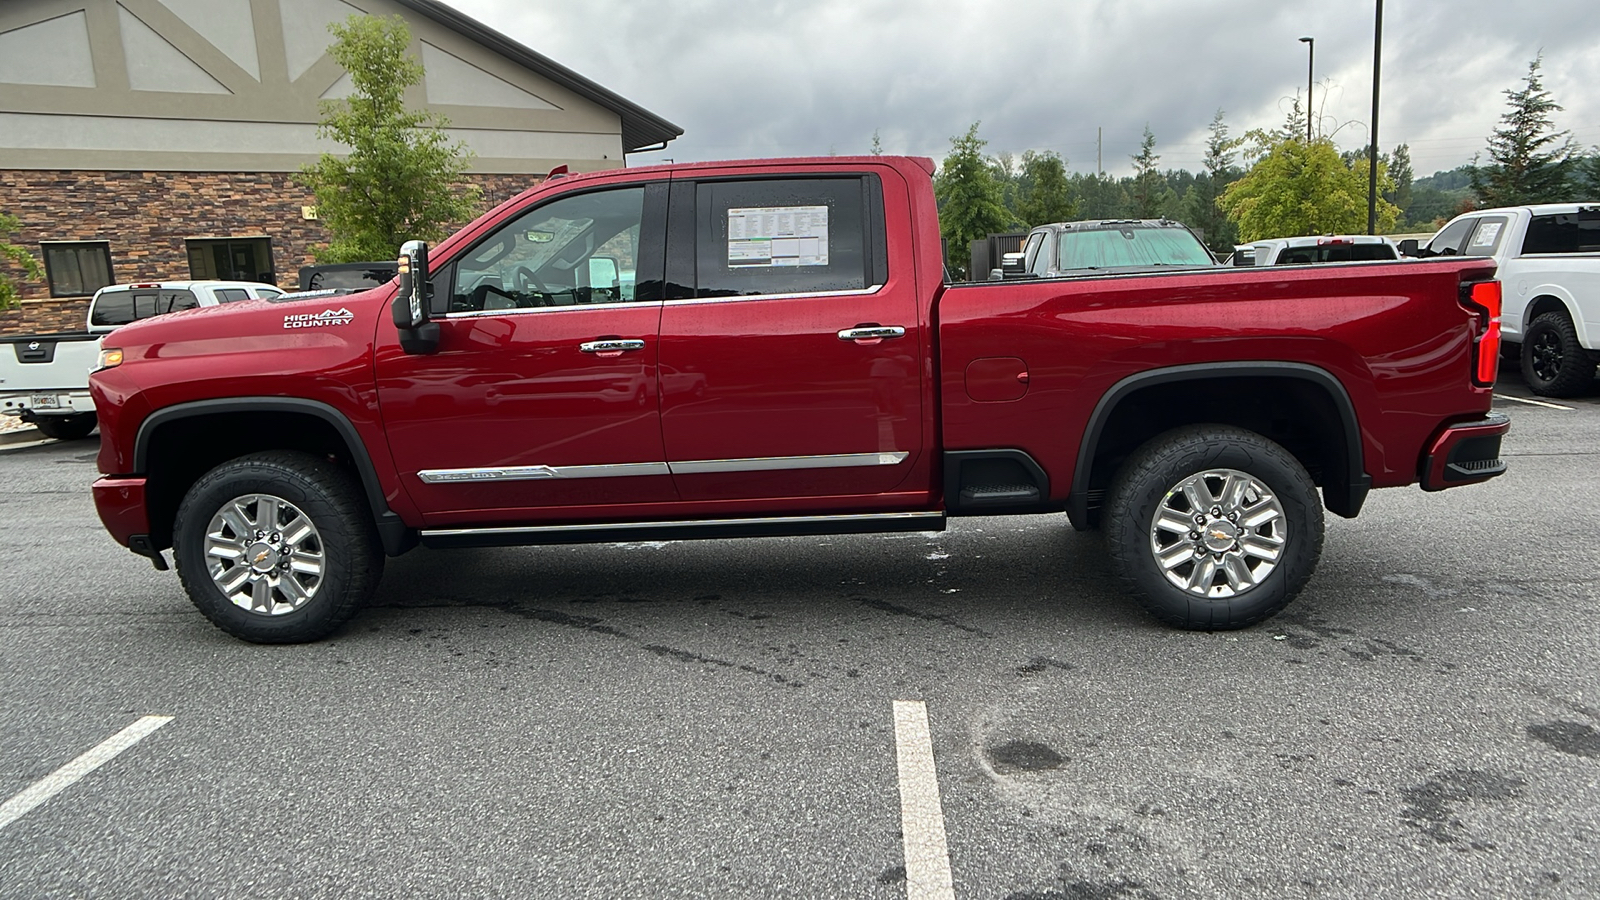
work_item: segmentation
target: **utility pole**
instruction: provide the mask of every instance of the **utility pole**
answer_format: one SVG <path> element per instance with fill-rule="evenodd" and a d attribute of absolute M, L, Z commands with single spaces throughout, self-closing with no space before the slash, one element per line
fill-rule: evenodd
<path fill-rule="evenodd" d="M 1097 176 L 1103 175 L 1103 125 L 1097 128 Z"/>
<path fill-rule="evenodd" d="M 1368 235 L 1376 234 L 1376 212 L 1378 165 L 1378 143 L 1379 95 L 1381 68 L 1381 42 L 1383 7 L 1383 0 L 1376 0 L 1371 131 L 1369 181 L 1369 206 Z"/>

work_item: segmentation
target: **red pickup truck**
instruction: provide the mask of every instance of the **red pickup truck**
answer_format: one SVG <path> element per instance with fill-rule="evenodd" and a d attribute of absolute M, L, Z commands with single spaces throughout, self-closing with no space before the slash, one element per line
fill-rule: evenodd
<path fill-rule="evenodd" d="M 1324 509 L 1353 518 L 1370 488 L 1421 484 L 1425 491 L 1484 481 L 1505 471 L 1498 450 L 1510 421 L 1489 411 L 1498 355 L 1500 290 L 1491 261 L 1474 258 L 1283 269 L 1132 270 L 970 284 L 947 283 L 929 159 L 872 157 L 675 165 L 553 178 L 491 211 L 436 247 L 407 243 L 396 281 L 358 294 L 293 296 L 179 313 L 116 330 L 90 383 L 103 428 L 95 504 L 115 540 L 163 568 L 170 547 L 187 595 L 214 624 L 246 641 L 294 643 L 333 632 L 373 592 L 386 557 L 412 548 L 941 530 L 950 516 L 1065 513 L 1077 529 L 1103 529 L 1113 570 L 1156 618 L 1189 629 L 1242 628 L 1277 613 L 1308 581 L 1321 551 Z"/>

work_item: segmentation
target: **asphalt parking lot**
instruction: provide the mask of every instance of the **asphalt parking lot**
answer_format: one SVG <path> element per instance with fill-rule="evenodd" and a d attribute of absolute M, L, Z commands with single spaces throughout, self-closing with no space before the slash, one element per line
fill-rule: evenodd
<path fill-rule="evenodd" d="M 1589 897 L 1600 895 L 1600 591 L 1593 544 L 1600 529 L 1600 393 L 1553 403 L 1535 399 L 1510 372 L 1495 407 L 1513 416 L 1508 475 L 1485 485 L 1428 495 L 1414 488 L 1376 492 L 1357 521 L 1329 517 L 1326 553 L 1307 591 L 1278 619 L 1241 633 L 1187 634 L 1159 627 L 1113 586 L 1096 536 L 1074 533 L 1063 517 L 955 520 L 947 533 L 416 553 L 390 561 L 378 601 L 332 640 L 300 647 L 252 647 L 218 633 L 187 604 L 175 577 L 112 545 L 91 508 L 94 442 L 12 444 L 0 458 L 0 897 L 799 897 L 834 898 Z"/>

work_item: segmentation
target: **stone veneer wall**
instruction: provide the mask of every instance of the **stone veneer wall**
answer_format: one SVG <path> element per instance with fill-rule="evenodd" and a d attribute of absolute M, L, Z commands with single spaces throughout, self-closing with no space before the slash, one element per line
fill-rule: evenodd
<path fill-rule="evenodd" d="M 190 279 L 186 238 L 269 236 L 272 242 L 274 268 L 281 287 L 294 288 L 299 267 L 313 263 L 312 246 L 328 242 L 321 222 L 302 219 L 301 207 L 315 204 L 309 191 L 292 182 L 292 173 L 214 173 L 0 170 L 0 210 L 19 219 L 20 231 L 0 237 L 29 251 L 43 264 L 40 241 L 109 241 L 115 283 Z M 23 281 L 21 270 L 0 261 L 0 269 L 20 287 L 23 300 L 21 310 L 0 311 L 0 334 L 83 330 L 89 298 L 51 298 L 46 281 Z M 542 175 L 470 175 L 483 190 L 485 211 L 541 181 Z"/>

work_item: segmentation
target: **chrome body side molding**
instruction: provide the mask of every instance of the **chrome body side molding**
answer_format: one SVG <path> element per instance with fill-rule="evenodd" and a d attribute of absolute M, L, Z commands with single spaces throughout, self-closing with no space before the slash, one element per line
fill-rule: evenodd
<path fill-rule="evenodd" d="M 670 521 L 425 529 L 419 534 L 422 545 L 434 548 L 625 542 L 647 540 L 663 541 L 747 537 L 770 537 L 889 532 L 943 532 L 946 520 L 943 511 L 885 513 Z"/>
<path fill-rule="evenodd" d="M 421 470 L 418 474 L 420 479 L 427 484 L 468 483 L 556 479 L 628 477 L 679 474 L 698 474 L 803 469 L 899 465 L 910 455 L 903 451 L 886 452 L 674 462 L 659 462 L 574 466 L 543 466 L 489 467 Z"/>

